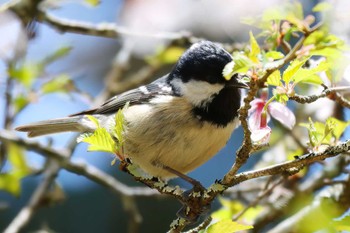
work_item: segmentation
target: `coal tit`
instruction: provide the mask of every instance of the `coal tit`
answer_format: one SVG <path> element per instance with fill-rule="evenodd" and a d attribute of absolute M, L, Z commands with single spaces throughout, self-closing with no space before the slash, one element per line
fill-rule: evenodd
<path fill-rule="evenodd" d="M 248 88 L 236 75 L 227 81 L 222 74 L 225 65 L 232 61 L 232 56 L 217 44 L 207 41 L 203 41 L 194 44 L 182 55 L 170 73 L 147 85 L 125 92 L 110 99 L 98 108 L 93 109 L 74 114 L 64 118 L 42 121 L 18 127 L 15 130 L 27 132 L 29 137 L 69 131 L 81 132 L 93 132 L 96 126 L 88 119 L 87 115 L 92 115 L 99 120 L 101 126 L 108 128 L 116 113 L 120 109 L 128 102 L 130 106 L 123 111 L 125 121 L 124 132 L 124 156 L 129 159 L 151 175 L 163 178 L 177 177 L 177 173 L 186 174 L 207 161 L 213 156 L 225 145 L 234 129 L 238 126 L 238 111 L 241 101 L 241 88 Z"/>

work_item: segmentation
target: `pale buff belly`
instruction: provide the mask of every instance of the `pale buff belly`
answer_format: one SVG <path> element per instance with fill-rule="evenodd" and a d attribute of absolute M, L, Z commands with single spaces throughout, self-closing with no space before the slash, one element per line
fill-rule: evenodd
<path fill-rule="evenodd" d="M 232 132 L 239 122 L 237 120 L 231 123 L 226 127 L 219 127 L 203 121 L 191 117 L 191 106 L 176 99 L 171 99 L 172 104 L 158 104 L 152 107 L 148 105 L 131 106 L 124 112 L 125 118 L 128 122 L 124 136 L 125 141 L 124 148 L 125 157 L 128 157 L 145 171 L 151 175 L 166 178 L 174 177 L 175 175 L 162 168 L 161 164 L 170 167 L 184 174 L 189 172 L 206 162 L 218 152 L 227 142 Z M 153 111 L 149 110 L 153 107 Z"/>

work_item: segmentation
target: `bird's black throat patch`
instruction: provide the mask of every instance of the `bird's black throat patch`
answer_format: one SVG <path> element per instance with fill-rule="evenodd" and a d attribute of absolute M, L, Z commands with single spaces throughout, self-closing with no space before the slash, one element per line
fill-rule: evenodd
<path fill-rule="evenodd" d="M 193 108 L 193 113 L 202 121 L 206 121 L 219 126 L 224 127 L 228 124 L 232 122 L 238 115 L 238 109 L 240 108 L 240 104 L 241 94 L 239 89 L 231 87 L 225 87 L 216 95 L 214 97 L 211 102 L 205 105 Z"/>

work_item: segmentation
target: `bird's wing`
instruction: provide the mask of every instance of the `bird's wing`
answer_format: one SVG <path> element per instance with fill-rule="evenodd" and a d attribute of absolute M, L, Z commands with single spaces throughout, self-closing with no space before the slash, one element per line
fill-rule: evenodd
<path fill-rule="evenodd" d="M 131 105 L 144 103 L 158 95 L 174 95 L 172 88 L 166 84 L 166 79 L 167 75 L 147 85 L 134 89 L 130 90 L 119 95 L 113 97 L 97 108 L 85 111 L 79 112 L 69 116 L 74 116 L 88 114 L 104 114 L 115 113 L 127 103 Z"/>

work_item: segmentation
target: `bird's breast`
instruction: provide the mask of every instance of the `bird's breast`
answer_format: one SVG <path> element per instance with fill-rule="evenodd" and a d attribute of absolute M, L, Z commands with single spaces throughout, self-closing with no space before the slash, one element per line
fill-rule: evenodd
<path fill-rule="evenodd" d="M 125 156 L 131 158 L 133 162 L 140 166 L 144 170 L 152 175 L 165 178 L 176 176 L 161 168 L 161 165 L 166 165 L 182 173 L 186 173 L 201 165 L 217 153 L 226 143 L 235 127 L 238 125 L 238 120 L 234 120 L 224 127 L 215 125 L 198 119 L 193 114 L 193 110 L 190 104 L 180 97 L 176 97 L 164 96 L 164 97 L 156 99 L 149 104 L 131 106 L 124 111 L 126 125 L 124 135 L 125 142 L 124 147 Z"/>

